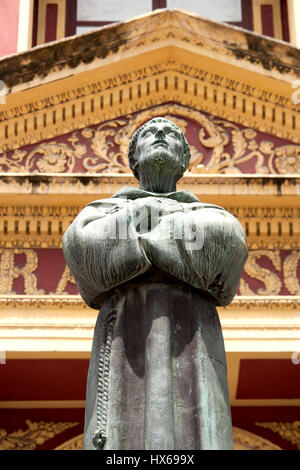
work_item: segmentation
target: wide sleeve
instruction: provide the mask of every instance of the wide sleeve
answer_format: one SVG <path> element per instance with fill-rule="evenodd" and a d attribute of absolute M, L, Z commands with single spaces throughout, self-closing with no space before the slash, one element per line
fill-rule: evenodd
<path fill-rule="evenodd" d="M 238 220 L 221 207 L 208 204 L 194 203 L 196 204 L 180 204 L 181 210 L 163 215 L 158 225 L 150 232 L 143 235 L 144 240 L 143 244 L 146 255 L 153 265 L 168 273 L 209 294 L 215 298 L 217 305 L 224 306 L 230 303 L 236 293 L 244 266 L 248 256 L 245 233 Z"/>
<path fill-rule="evenodd" d="M 146 272 L 151 266 L 141 243 L 137 236 L 128 207 L 130 201 L 119 199 L 105 199 L 90 203 L 82 210 L 64 234 L 63 241 L 63 251 L 66 262 L 75 279 L 79 292 L 86 304 L 93 308 L 100 308 L 95 299 L 101 294 L 108 291 L 114 287 Z"/>

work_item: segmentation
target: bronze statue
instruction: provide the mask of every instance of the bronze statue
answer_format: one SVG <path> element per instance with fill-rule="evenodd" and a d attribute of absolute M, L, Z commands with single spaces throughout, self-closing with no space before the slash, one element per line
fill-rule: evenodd
<path fill-rule="evenodd" d="M 189 146 L 182 132 L 174 123 L 160 117 L 147 122 L 134 133 L 129 145 L 129 164 L 134 174 L 140 181 L 140 189 L 124 187 L 111 198 L 92 202 L 85 207 L 65 233 L 63 240 L 64 255 L 83 299 L 92 308 L 101 309 L 96 323 L 87 384 L 84 449 L 145 449 L 158 450 L 233 449 L 233 440 L 224 343 L 216 305 L 228 305 L 234 297 L 247 256 L 247 249 L 244 231 L 235 217 L 216 205 L 202 203 L 190 191 L 176 191 L 176 184 L 187 168 L 190 157 Z"/>

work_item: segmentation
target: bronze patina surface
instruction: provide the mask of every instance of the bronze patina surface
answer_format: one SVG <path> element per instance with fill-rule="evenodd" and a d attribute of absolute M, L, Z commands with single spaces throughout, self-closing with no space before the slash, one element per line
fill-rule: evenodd
<path fill-rule="evenodd" d="M 166 118 L 155 118 L 140 127 L 132 137 L 129 148 L 129 165 L 140 182 L 140 189 L 125 187 L 111 198 L 92 202 L 80 213 L 64 235 L 63 246 L 66 261 L 73 274 L 84 301 L 93 308 L 101 308 L 96 326 L 87 384 L 85 428 L 85 449 L 233 449 L 233 441 L 224 343 L 216 305 L 227 306 L 234 297 L 247 256 L 247 249 L 244 231 L 236 218 L 218 206 L 201 202 L 190 191 L 176 191 L 176 183 L 182 176 L 188 166 L 190 155 L 188 143 L 180 129 Z"/>

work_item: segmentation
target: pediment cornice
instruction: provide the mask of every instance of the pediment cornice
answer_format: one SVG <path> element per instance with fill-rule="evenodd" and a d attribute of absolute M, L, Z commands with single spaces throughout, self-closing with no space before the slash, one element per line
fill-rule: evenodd
<path fill-rule="evenodd" d="M 44 81 L 51 80 L 51 73 L 68 69 L 76 71 L 82 67 L 87 68 L 98 66 L 98 60 L 102 63 L 111 62 L 113 55 L 116 61 L 122 59 L 130 50 L 130 56 L 146 46 L 159 47 L 163 45 L 173 45 L 178 41 L 185 48 L 195 47 L 200 53 L 226 61 L 225 56 L 230 57 L 232 62 L 244 68 L 264 70 L 266 74 L 271 71 L 280 75 L 291 74 L 300 77 L 300 50 L 280 40 L 273 39 L 223 23 L 216 22 L 178 9 L 172 10 L 163 9 L 153 12 L 134 19 L 102 27 L 95 31 L 39 46 L 20 54 L 14 54 L 5 58 L 0 61 L 0 76 L 10 87 L 31 82 L 37 77 Z"/>

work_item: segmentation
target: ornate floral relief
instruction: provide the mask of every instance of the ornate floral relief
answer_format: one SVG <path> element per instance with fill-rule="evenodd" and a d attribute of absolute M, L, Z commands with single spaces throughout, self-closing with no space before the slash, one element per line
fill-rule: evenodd
<path fill-rule="evenodd" d="M 33 450 L 38 446 L 43 445 L 48 440 L 63 432 L 68 429 L 78 425 L 79 423 L 64 422 L 66 423 L 58 422 L 59 423 L 50 422 L 33 422 L 28 419 L 25 422 L 27 426 L 26 430 L 20 429 L 9 434 L 4 428 L 0 428 L 0 450 Z"/>
<path fill-rule="evenodd" d="M 287 423 L 279 422 L 266 422 L 256 423 L 256 425 L 265 428 L 272 430 L 274 432 L 279 434 L 282 438 L 287 440 L 298 447 L 300 450 L 300 421 L 296 421 L 292 422 L 285 422 Z"/>
<path fill-rule="evenodd" d="M 234 450 L 281 450 L 279 447 L 268 440 L 258 435 L 237 427 L 233 427 Z"/>
<path fill-rule="evenodd" d="M 275 149 L 271 148 L 269 151 L 270 155 L 269 163 L 270 171 L 271 173 L 290 174 L 300 174 L 300 145 L 285 145 Z"/>
<path fill-rule="evenodd" d="M 55 141 L 41 144 L 28 154 L 26 151 L 18 150 L 8 157 L 5 153 L 0 158 L 0 171 L 24 172 L 43 173 L 56 173 L 73 172 L 76 163 L 76 159 L 80 158 L 86 153 L 86 149 L 85 145 L 78 144 L 78 139 L 75 132 L 67 140 L 72 144 L 70 146 L 64 143 L 58 143 Z"/>
<path fill-rule="evenodd" d="M 274 142 L 270 140 L 262 140 L 257 131 L 250 128 L 243 128 L 233 123 L 181 105 L 173 104 L 167 104 L 154 107 L 141 112 L 105 122 L 96 127 L 88 127 L 80 131 L 75 132 L 67 139 L 68 143 L 48 142 L 42 143 L 29 153 L 22 149 L 16 150 L 9 155 L 3 153 L 0 157 L 0 171 L 17 172 L 56 173 L 67 173 L 78 172 L 79 167 L 83 173 L 130 173 L 127 156 L 129 140 L 134 131 L 144 122 L 156 116 L 163 115 L 172 120 L 188 135 L 192 121 L 197 135 L 193 137 L 191 145 L 191 160 L 188 172 L 193 174 L 206 173 L 240 174 L 244 173 L 259 174 L 300 174 L 300 145 L 292 144 L 287 144 L 276 147 Z"/>
<path fill-rule="evenodd" d="M 109 172 L 122 173 L 130 172 L 127 157 L 127 152 L 122 152 L 122 149 L 124 138 L 122 131 L 118 130 L 120 126 L 124 126 L 127 121 L 117 120 L 102 124 L 96 129 L 87 128 L 82 131 L 82 136 L 91 140 L 91 147 L 95 155 L 83 159 L 82 163 L 84 168 L 88 173 L 91 172 L 95 173 L 98 172 L 105 173 Z M 115 145 L 117 144 L 120 150 L 116 151 Z"/>
<path fill-rule="evenodd" d="M 8 309 L 15 308 L 24 310 L 25 308 L 27 309 L 54 308 L 59 309 L 84 310 L 95 313 L 95 310 L 93 310 L 84 303 L 80 295 L 62 295 L 34 296 L 18 295 L 16 296 L 0 296 L 0 305 L 1 309 Z M 233 300 L 230 305 L 223 308 L 233 311 L 239 312 L 242 310 L 257 309 L 257 308 L 272 312 L 277 311 L 295 312 L 300 310 L 300 303 L 299 296 L 287 296 L 283 295 L 275 298 L 273 297 L 264 297 L 258 296 L 246 297 L 236 296 Z M 91 328 L 94 329 L 95 319 L 93 319 Z"/>

